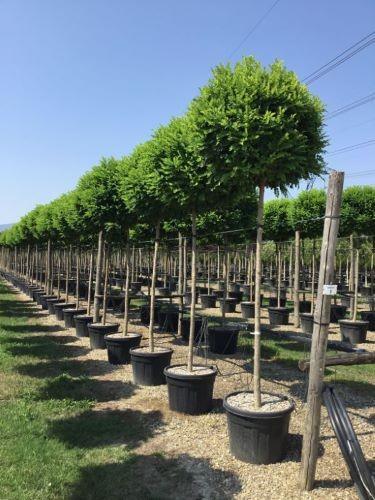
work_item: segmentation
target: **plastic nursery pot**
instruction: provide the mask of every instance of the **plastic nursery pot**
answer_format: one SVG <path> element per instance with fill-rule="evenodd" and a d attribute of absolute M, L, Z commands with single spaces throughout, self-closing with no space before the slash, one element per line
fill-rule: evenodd
<path fill-rule="evenodd" d="M 280 462 L 286 455 L 289 428 L 290 416 L 295 407 L 294 403 L 284 396 L 264 393 L 289 402 L 290 406 L 282 410 L 273 412 L 265 412 L 248 409 L 242 404 L 240 408 L 229 403 L 231 397 L 241 394 L 249 393 L 249 391 L 238 391 L 228 395 L 224 398 L 223 405 L 226 411 L 229 435 L 230 450 L 232 455 L 236 458 L 247 463 L 260 464 L 268 464 Z"/>
<path fill-rule="evenodd" d="M 369 286 L 362 286 L 360 290 L 361 295 L 364 296 L 370 296 L 371 294 L 371 287 Z"/>
<path fill-rule="evenodd" d="M 172 353 L 172 349 L 166 348 L 158 348 L 152 353 L 149 349 L 141 348 L 130 349 L 131 362 L 132 366 L 134 383 L 147 386 L 153 386 L 165 384 L 166 382 L 164 370 L 170 363 Z"/>
<path fill-rule="evenodd" d="M 52 294 L 50 295 L 40 295 L 40 305 L 41 305 L 43 310 L 47 310 L 48 309 L 48 305 L 47 300 L 50 299 L 55 298 L 56 296 Z"/>
<path fill-rule="evenodd" d="M 255 304 L 254 302 L 244 301 L 246 302 L 241 302 L 241 311 L 242 317 L 246 319 L 253 318 L 254 318 L 255 314 Z"/>
<path fill-rule="evenodd" d="M 188 372 L 185 365 L 173 365 L 165 368 L 164 373 L 167 381 L 169 402 L 169 408 L 174 411 L 186 414 L 197 415 L 209 412 L 212 408 L 213 387 L 217 373 L 217 369 L 212 366 L 194 365 L 192 373 Z"/>
<path fill-rule="evenodd" d="M 140 320 L 142 324 L 147 325 L 149 324 L 150 320 L 150 306 L 149 304 L 145 304 L 140 306 Z M 157 323 L 158 317 L 159 305 L 155 305 L 154 308 L 154 318 Z"/>
<path fill-rule="evenodd" d="M 58 303 L 61 303 L 65 300 L 63 299 L 59 299 L 55 297 L 56 298 L 51 298 L 46 300 L 47 304 L 48 313 L 51 314 L 55 314 L 54 306 Z"/>
<path fill-rule="evenodd" d="M 284 307 L 269 307 L 268 309 L 270 326 L 271 325 L 287 325 L 289 322 L 289 315 L 290 311 L 288 308 Z"/>
<path fill-rule="evenodd" d="M 105 335 L 104 339 L 106 343 L 107 347 L 108 359 L 109 363 L 117 365 L 126 364 L 130 363 L 131 358 L 129 352 L 131 348 L 135 348 L 139 346 L 141 341 L 142 335 L 135 333 L 129 333 L 128 335 L 124 336 L 118 333 L 114 334 Z"/>
<path fill-rule="evenodd" d="M 33 299 L 39 306 L 40 304 L 40 296 L 42 295 L 46 295 L 46 294 L 45 290 L 41 289 L 42 290 L 38 290 L 33 293 Z"/>
<path fill-rule="evenodd" d="M 204 286 L 198 286 L 197 289 L 198 289 L 199 295 L 207 295 L 208 293 L 208 288 Z"/>
<path fill-rule="evenodd" d="M 311 310 L 311 301 L 304 300 L 300 300 L 302 301 L 299 301 L 299 309 L 300 313 L 309 313 Z"/>
<path fill-rule="evenodd" d="M 229 292 L 239 292 L 240 290 L 240 284 L 238 283 L 229 283 Z"/>
<path fill-rule="evenodd" d="M 201 294 L 200 297 L 201 304 L 202 308 L 215 308 L 216 306 L 216 299 L 217 301 L 216 295 L 212 294 L 211 295 L 205 294 Z"/>
<path fill-rule="evenodd" d="M 131 282 L 131 290 L 133 293 L 137 293 L 141 291 L 142 283 L 141 281 L 134 281 L 136 282 Z"/>
<path fill-rule="evenodd" d="M 217 354 L 224 354 L 226 355 L 235 353 L 237 349 L 238 335 L 239 331 L 239 327 L 227 325 L 223 326 L 209 327 L 208 330 L 208 337 L 209 347 L 211 352 Z"/>
<path fill-rule="evenodd" d="M 243 297 L 243 292 L 239 291 L 229 291 L 228 294 L 228 298 L 232 298 L 236 299 L 236 302 L 237 304 L 240 303 Z"/>
<path fill-rule="evenodd" d="M 192 297 L 192 293 L 190 292 L 186 292 L 184 296 L 184 304 L 185 306 L 189 306 L 191 305 Z M 195 302 L 197 305 L 198 301 L 198 295 L 196 292 L 196 297 Z"/>
<path fill-rule="evenodd" d="M 76 336 L 81 338 L 82 337 L 88 337 L 89 335 L 88 327 L 87 325 L 93 321 L 93 316 L 91 315 L 77 315 L 79 316 L 75 316 L 75 320 Z"/>
<path fill-rule="evenodd" d="M 351 301 L 353 300 L 353 296 L 348 294 L 347 295 L 343 295 L 340 300 L 341 300 L 341 305 L 346 307 L 349 308 L 351 307 Z"/>
<path fill-rule="evenodd" d="M 170 291 L 169 287 L 157 287 L 156 290 L 156 294 L 159 296 L 167 297 L 170 296 Z"/>
<path fill-rule="evenodd" d="M 63 316 L 63 310 L 67 308 L 74 308 L 75 304 L 73 303 L 69 303 L 64 302 L 60 303 L 56 303 L 54 306 L 55 315 L 57 320 L 63 321 L 64 317 Z"/>
<path fill-rule="evenodd" d="M 218 299 L 223 298 L 223 290 L 212 290 L 212 294 Z"/>
<path fill-rule="evenodd" d="M 184 317 L 181 322 L 181 337 L 187 342 L 189 341 L 190 327 L 190 317 Z M 194 333 L 194 342 L 195 342 L 199 341 L 201 337 L 202 319 L 203 318 L 195 318 Z"/>
<path fill-rule="evenodd" d="M 269 307 L 277 307 L 278 302 L 277 297 L 269 297 Z M 280 301 L 280 307 L 285 307 L 286 305 L 286 300 L 285 298 L 281 298 Z"/>
<path fill-rule="evenodd" d="M 369 323 L 368 321 L 356 320 L 357 321 L 349 320 L 340 320 L 339 322 L 342 341 L 347 342 L 354 344 L 364 343 L 366 340 L 366 336 Z"/>
<path fill-rule="evenodd" d="M 178 329 L 178 308 L 172 305 L 173 306 L 169 306 L 162 308 L 158 311 L 158 320 L 159 326 L 161 331 L 167 332 L 176 333 Z"/>
<path fill-rule="evenodd" d="M 73 308 L 67 308 L 63 309 L 63 315 L 65 327 L 70 328 L 75 327 L 75 321 L 74 323 L 75 316 L 80 315 L 82 315 L 86 313 L 86 308 L 77 308 L 79 309 Z"/>
<path fill-rule="evenodd" d="M 314 318 L 313 314 L 309 313 L 302 313 L 298 316 L 300 317 L 301 328 L 304 334 L 312 334 L 313 332 Z"/>
<path fill-rule="evenodd" d="M 100 323 L 89 323 L 87 326 L 89 334 L 90 340 L 90 345 L 91 349 L 106 349 L 106 343 L 104 339 L 105 335 L 112 333 L 116 333 L 118 331 L 119 325 L 118 323 L 104 325 Z"/>
<path fill-rule="evenodd" d="M 338 323 L 340 319 L 341 320 L 345 318 L 347 307 L 342 305 L 335 304 L 331 304 L 330 315 L 330 322 L 333 323 Z"/>
<path fill-rule="evenodd" d="M 33 299 L 33 293 L 38 290 L 40 290 L 40 287 L 39 287 L 35 285 L 34 285 L 30 287 L 29 288 L 28 293 L 29 297 Z"/>
<path fill-rule="evenodd" d="M 218 299 L 218 300 L 220 304 L 220 308 L 222 311 L 224 306 L 225 313 L 234 313 L 236 309 L 237 299 L 233 298 L 228 298 L 226 299 Z"/>
<path fill-rule="evenodd" d="M 369 323 L 368 330 L 373 331 L 375 331 L 375 311 L 361 311 L 360 314 L 361 320 L 366 321 Z"/>

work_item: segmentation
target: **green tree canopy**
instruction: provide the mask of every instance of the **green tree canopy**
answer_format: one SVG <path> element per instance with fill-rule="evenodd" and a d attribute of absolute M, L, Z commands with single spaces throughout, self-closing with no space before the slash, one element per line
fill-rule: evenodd
<path fill-rule="evenodd" d="M 372 186 L 353 186 L 344 190 L 341 210 L 340 233 L 345 236 L 352 234 L 375 236 L 375 188 Z"/>
<path fill-rule="evenodd" d="M 290 199 L 284 198 L 276 198 L 265 203 L 264 212 L 264 230 L 266 239 L 276 241 L 278 242 L 287 240 L 293 236 L 293 228 L 290 222 L 290 211 L 293 203 Z"/>
<path fill-rule="evenodd" d="M 308 191 L 302 191 L 293 201 L 290 212 L 290 218 L 293 229 L 301 231 L 302 236 L 314 239 L 317 238 L 322 237 L 323 231 L 325 210 L 326 206 L 326 194 L 324 190 L 313 189 Z"/>

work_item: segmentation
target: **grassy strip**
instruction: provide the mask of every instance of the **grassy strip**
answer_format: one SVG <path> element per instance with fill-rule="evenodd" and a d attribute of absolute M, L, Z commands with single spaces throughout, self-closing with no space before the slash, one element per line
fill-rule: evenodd
<path fill-rule="evenodd" d="M 52 334 L 59 328 L 38 324 L 36 307 L 18 299 L 17 295 L 0 282 L 0 433 L 1 437 L 0 456 L 0 499 L 40 499 L 169 498 L 167 491 L 176 491 L 175 484 L 177 478 L 184 474 L 174 461 L 167 460 L 161 455 L 142 456 L 134 454 L 134 449 L 142 442 L 151 437 L 155 429 L 163 423 L 158 412 L 145 413 L 136 410 L 98 411 L 94 407 L 97 402 L 130 397 L 136 389 L 132 384 L 99 380 L 93 377 L 111 369 L 108 363 L 75 359 L 86 352 L 85 348 L 72 344 L 73 337 L 62 334 L 57 336 Z"/>

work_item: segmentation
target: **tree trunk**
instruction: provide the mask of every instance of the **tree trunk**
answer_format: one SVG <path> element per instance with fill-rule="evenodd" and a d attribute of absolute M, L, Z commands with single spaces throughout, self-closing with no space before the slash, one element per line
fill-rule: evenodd
<path fill-rule="evenodd" d="M 297 230 L 295 233 L 295 255 L 294 288 L 294 327 L 298 328 L 300 324 L 299 311 L 299 299 L 300 265 L 300 231 Z"/>
<path fill-rule="evenodd" d="M 103 301 L 103 307 L 102 324 L 104 325 L 106 324 L 107 304 L 107 292 L 108 288 L 109 268 L 110 255 L 109 246 L 108 246 L 107 250 L 106 248 L 104 244 L 104 256 L 103 256 L 105 272 L 104 275 L 104 280 Z"/>
<path fill-rule="evenodd" d="M 353 303 L 352 320 L 355 321 L 357 317 L 358 303 L 358 293 L 359 271 L 359 251 L 357 248 L 355 256 L 354 271 L 354 296 Z"/>
<path fill-rule="evenodd" d="M 355 282 L 354 274 L 355 260 L 354 241 L 354 237 L 352 233 L 350 236 L 350 264 L 349 285 L 349 291 L 354 291 L 354 280 Z"/>
<path fill-rule="evenodd" d="M 282 269 L 281 252 L 280 245 L 278 242 L 277 247 L 278 262 L 277 269 L 278 274 L 277 285 L 277 306 L 280 307 L 281 305 L 281 275 Z"/>
<path fill-rule="evenodd" d="M 79 247 L 77 247 L 76 262 L 76 268 L 77 266 L 76 273 L 76 309 L 80 308 L 79 307 L 80 301 L 79 291 L 80 285 L 80 251 Z"/>
<path fill-rule="evenodd" d="M 178 335 L 180 338 L 181 334 L 183 314 L 183 296 L 182 298 L 183 290 L 183 246 L 182 235 L 180 231 L 178 234 L 178 290 L 179 300 L 180 308 L 179 306 L 178 329 Z"/>
<path fill-rule="evenodd" d="M 128 333 L 129 311 L 129 288 L 130 282 L 129 284 L 130 278 L 130 251 L 129 238 L 129 234 L 127 231 L 126 254 L 126 267 L 125 290 L 124 316 L 123 327 L 123 336 L 126 336 Z"/>
<path fill-rule="evenodd" d="M 90 315 L 91 309 L 91 299 L 93 275 L 93 251 L 91 248 L 90 257 L 89 272 L 88 289 L 87 308 L 87 315 Z"/>
<path fill-rule="evenodd" d="M 260 365 L 261 353 L 261 344 L 260 340 L 261 330 L 261 272 L 262 250 L 263 229 L 264 215 L 264 184 L 259 185 L 259 194 L 257 220 L 257 232 L 255 268 L 255 300 L 254 335 L 254 363 L 253 374 L 254 405 L 257 410 L 261 407 L 261 392 L 260 379 L 261 369 Z"/>
<path fill-rule="evenodd" d="M 94 305 L 94 309 L 93 322 L 95 323 L 99 322 L 100 308 L 100 301 L 101 281 L 102 273 L 103 241 L 103 231 L 101 230 L 98 234 L 98 245 L 97 254 L 96 269 L 95 284 Z"/>
<path fill-rule="evenodd" d="M 160 222 L 158 222 L 156 226 L 156 233 L 154 247 L 153 263 L 152 272 L 151 292 L 150 301 L 150 312 L 149 335 L 149 341 L 150 351 L 153 352 L 155 348 L 154 343 L 154 320 L 155 298 L 155 292 L 157 273 L 157 263 L 158 251 L 160 239 Z"/>
<path fill-rule="evenodd" d="M 190 318 L 190 326 L 189 339 L 188 358 L 187 363 L 188 371 L 193 372 L 193 355 L 194 339 L 195 323 L 196 289 L 196 262 L 197 258 L 196 239 L 196 214 L 194 210 L 191 215 L 192 225 L 192 248 L 191 271 L 191 295 Z"/>

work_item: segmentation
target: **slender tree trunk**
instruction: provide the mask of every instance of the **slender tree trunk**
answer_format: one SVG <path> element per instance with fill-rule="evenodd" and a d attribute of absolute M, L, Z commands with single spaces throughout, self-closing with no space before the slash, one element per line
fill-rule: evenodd
<path fill-rule="evenodd" d="M 183 272 L 184 276 L 183 283 L 183 292 L 184 296 L 186 294 L 187 284 L 187 239 L 185 236 L 184 240 L 183 255 L 184 260 L 183 267 Z"/>
<path fill-rule="evenodd" d="M 80 249 L 81 248 L 77 247 L 76 262 L 76 268 L 77 266 L 76 273 L 76 309 L 78 309 L 80 304 L 79 287 L 80 289 Z"/>
<path fill-rule="evenodd" d="M 94 257 L 93 253 L 93 249 L 91 249 L 90 254 L 89 274 L 88 287 L 87 309 L 87 315 L 90 315 L 91 309 L 91 295 L 92 291 L 93 271 L 93 261 Z"/>
<path fill-rule="evenodd" d="M 149 341 L 150 351 L 154 352 L 155 347 L 154 342 L 154 323 L 155 301 L 155 293 L 157 274 L 157 264 L 158 252 L 160 240 L 160 222 L 158 222 L 156 226 L 156 233 L 155 237 L 154 250 L 152 272 L 151 290 L 150 303 L 150 312 L 149 335 Z"/>
<path fill-rule="evenodd" d="M 350 236 L 350 264 L 349 285 L 349 291 L 354 291 L 354 282 L 355 280 L 354 275 L 355 259 L 354 242 L 354 238 L 353 234 L 351 235 Z"/>
<path fill-rule="evenodd" d="M 106 324 L 107 304 L 107 292 L 108 288 L 109 268 L 110 254 L 109 247 L 109 245 L 107 249 L 105 245 L 104 244 L 104 249 L 103 256 L 105 273 L 104 274 L 104 280 L 103 301 L 103 309 L 102 324 L 104 325 Z"/>
<path fill-rule="evenodd" d="M 103 231 L 101 230 L 98 234 L 98 245 L 97 254 L 96 269 L 95 284 L 94 307 L 94 311 L 93 322 L 95 323 L 99 322 L 100 310 L 100 295 L 101 287 L 102 267 L 103 245 Z"/>
<path fill-rule="evenodd" d="M 181 336 L 182 323 L 183 315 L 183 299 L 182 295 L 183 291 L 183 246 L 182 235 L 180 231 L 178 234 L 178 291 L 180 307 L 179 306 L 178 327 L 178 336 Z"/>
<path fill-rule="evenodd" d="M 255 302 L 254 333 L 254 374 L 253 379 L 254 401 L 254 405 L 257 410 L 261 407 L 261 388 L 260 381 L 261 369 L 260 365 L 261 353 L 261 343 L 260 339 L 261 333 L 261 272 L 262 250 L 263 229 L 264 215 L 264 186 L 262 183 L 259 187 L 258 211 L 257 218 L 257 230 L 256 251 L 255 264 L 256 268 L 255 273 Z"/>
<path fill-rule="evenodd" d="M 297 329 L 300 325 L 299 310 L 299 295 L 300 273 L 300 231 L 297 230 L 295 233 L 295 260 L 294 293 L 294 325 Z"/>
<path fill-rule="evenodd" d="M 194 342 L 195 320 L 196 293 L 196 263 L 197 259 L 196 238 L 196 214 L 194 210 L 191 217 L 192 223 L 192 248 L 191 271 L 191 295 L 190 318 L 189 347 L 188 352 L 188 371 L 193 372 L 193 352 Z"/>
<path fill-rule="evenodd" d="M 359 250 L 357 249 L 355 253 L 354 272 L 354 296 L 353 303 L 352 320 L 355 321 L 357 317 L 358 303 L 358 295 L 359 273 Z"/>
<path fill-rule="evenodd" d="M 130 259 L 129 233 L 127 231 L 126 254 L 126 268 L 125 291 L 125 298 L 124 311 L 123 332 L 123 336 L 129 335 L 128 334 L 129 311 L 129 291 L 130 271 L 130 267 L 129 263 Z"/>
<path fill-rule="evenodd" d="M 280 245 L 278 242 L 277 247 L 278 263 L 277 270 L 278 274 L 277 287 L 277 304 L 279 308 L 281 305 L 281 274 L 282 270 L 281 253 Z"/>

